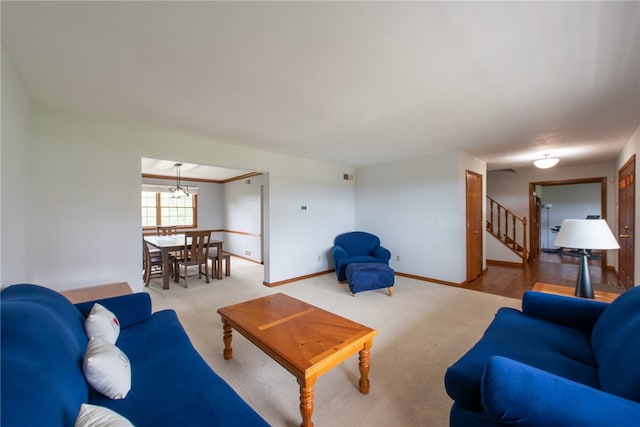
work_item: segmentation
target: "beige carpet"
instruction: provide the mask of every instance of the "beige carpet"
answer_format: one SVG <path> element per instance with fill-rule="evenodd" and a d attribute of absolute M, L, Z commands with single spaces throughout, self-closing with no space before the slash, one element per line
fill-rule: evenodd
<path fill-rule="evenodd" d="M 216 308 L 266 295 L 282 292 L 378 330 L 371 352 L 370 391 L 366 396 L 358 391 L 358 356 L 354 355 L 342 364 L 320 377 L 315 387 L 313 420 L 316 426 L 447 426 L 451 401 L 444 391 L 443 380 L 445 370 L 479 339 L 500 306 L 521 307 L 518 300 L 400 277 L 396 277 L 395 292 L 391 298 L 384 289 L 360 293 L 354 298 L 349 294 L 347 285 L 338 283 L 333 273 L 273 288 L 262 286 L 262 266 L 232 257 L 232 276 L 207 284 L 196 277 L 189 279 L 189 289 L 172 282 L 170 290 L 161 290 L 161 279 L 154 279 L 148 289 L 152 299 L 154 311 L 169 308 L 176 310 L 193 343 L 205 360 L 263 417 L 273 426 L 299 426 L 301 421 L 299 410 L 299 386 L 291 374 L 237 333 L 233 337 L 234 358 L 225 362 L 223 358 L 222 324 Z"/>

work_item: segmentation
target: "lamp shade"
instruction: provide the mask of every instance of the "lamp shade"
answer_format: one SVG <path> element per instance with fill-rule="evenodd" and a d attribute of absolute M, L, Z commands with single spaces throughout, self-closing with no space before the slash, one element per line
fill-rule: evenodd
<path fill-rule="evenodd" d="M 578 249 L 593 249 L 598 250 L 619 249 L 619 245 L 612 233 L 605 220 L 601 219 L 565 219 L 553 245 L 567 248 Z"/>

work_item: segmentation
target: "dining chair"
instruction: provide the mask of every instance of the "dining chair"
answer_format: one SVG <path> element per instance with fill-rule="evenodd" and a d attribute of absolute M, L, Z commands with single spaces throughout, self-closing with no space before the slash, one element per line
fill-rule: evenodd
<path fill-rule="evenodd" d="M 156 231 L 158 236 L 167 236 L 174 235 L 178 234 L 178 229 L 176 225 L 170 225 L 168 226 L 156 226 Z M 173 257 L 179 257 L 181 256 L 180 252 L 170 252 L 170 256 Z M 153 248 L 152 250 L 152 257 L 153 255 Z"/>
<path fill-rule="evenodd" d="M 185 232 L 185 239 L 183 248 L 180 256 L 176 257 L 175 262 L 175 281 L 178 282 L 180 278 L 184 278 L 184 286 L 187 287 L 188 267 L 193 266 L 198 266 L 198 278 L 201 278 L 204 273 L 206 283 L 210 283 L 208 271 L 208 255 L 211 230 L 206 231 L 189 231 Z M 182 267 L 184 267 L 184 275 L 181 274 Z"/>
<path fill-rule="evenodd" d="M 145 287 L 149 286 L 150 280 L 152 278 L 158 277 L 162 277 L 162 258 L 160 254 L 156 253 L 152 254 L 147 244 L 144 240 L 144 235 L 142 242 L 143 246 L 143 279 Z"/>
<path fill-rule="evenodd" d="M 217 249 L 213 249 L 208 255 L 208 257 L 211 261 L 211 278 L 216 278 L 218 269 L 223 267 L 218 262 L 218 258 Z M 222 262 L 224 262 L 225 270 L 225 276 L 230 276 L 230 253 L 222 251 Z"/>
<path fill-rule="evenodd" d="M 157 235 L 162 236 L 177 234 L 178 234 L 177 226 L 173 225 L 174 226 L 156 226 L 156 229 Z"/>

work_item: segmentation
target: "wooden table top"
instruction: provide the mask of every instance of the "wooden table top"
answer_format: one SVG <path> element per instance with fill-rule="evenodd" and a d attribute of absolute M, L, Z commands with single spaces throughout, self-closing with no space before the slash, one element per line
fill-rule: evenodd
<path fill-rule="evenodd" d="M 575 288 L 573 287 L 551 284 L 539 282 L 536 282 L 531 290 L 535 291 L 554 294 L 559 295 L 576 297 L 575 294 Z M 620 294 L 594 290 L 594 300 L 606 302 L 611 302 L 615 300 Z"/>
<path fill-rule="evenodd" d="M 112 297 L 133 293 L 132 290 L 128 282 L 117 282 L 119 283 L 108 284 L 76 289 L 59 292 L 73 303 L 77 303 Z"/>
<path fill-rule="evenodd" d="M 148 236 L 144 236 L 144 240 L 151 245 L 159 249 L 170 250 L 177 250 L 183 248 L 185 243 L 185 234 L 176 234 L 174 235 L 160 236 L 152 235 Z M 209 242 L 209 246 L 221 245 L 224 242 L 220 240 L 210 239 Z"/>
<path fill-rule="evenodd" d="M 364 343 L 371 341 L 377 332 L 373 329 L 281 293 L 271 295 L 218 309 L 218 313 L 234 328 L 293 374 L 299 378 L 305 378 L 322 374 L 338 364 L 346 358 L 362 349 Z"/>

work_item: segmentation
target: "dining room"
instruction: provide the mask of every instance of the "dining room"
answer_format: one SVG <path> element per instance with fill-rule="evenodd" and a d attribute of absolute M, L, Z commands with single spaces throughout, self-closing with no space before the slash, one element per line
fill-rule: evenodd
<path fill-rule="evenodd" d="M 259 172 L 197 164 L 182 163 L 178 161 L 141 158 L 141 221 L 143 240 L 143 270 L 145 285 L 160 283 L 162 290 L 179 283 L 184 286 L 196 280 L 222 280 L 231 274 L 231 258 L 240 258 L 259 265 L 263 265 L 263 196 L 267 175 Z M 194 253 L 184 254 L 189 249 L 196 234 L 206 235 L 207 259 L 205 263 L 198 262 L 199 255 Z M 180 274 L 179 265 L 184 265 L 184 272 Z M 181 275 L 186 276 L 190 277 L 179 280 Z M 152 276 L 161 279 L 151 281 Z M 191 277 L 195 269 L 196 278 Z"/>

